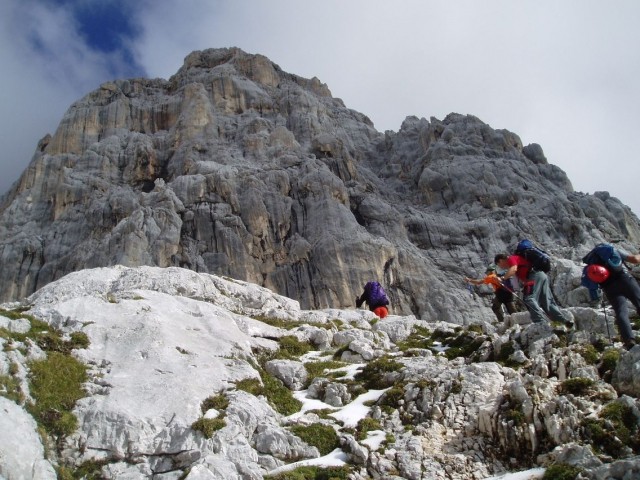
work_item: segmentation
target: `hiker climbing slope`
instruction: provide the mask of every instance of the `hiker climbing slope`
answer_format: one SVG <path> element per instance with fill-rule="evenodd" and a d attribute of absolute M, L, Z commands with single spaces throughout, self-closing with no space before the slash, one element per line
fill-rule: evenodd
<path fill-rule="evenodd" d="M 629 320 L 629 311 L 627 303 L 627 299 L 631 301 L 640 315 L 640 286 L 636 280 L 625 267 L 624 262 L 640 264 L 640 254 L 632 255 L 625 251 L 615 248 L 609 244 L 599 244 L 583 258 L 583 262 L 587 264 L 585 270 L 590 279 L 598 284 L 605 294 L 607 299 L 614 310 L 616 323 L 624 345 L 627 351 L 637 344 Z"/>
<path fill-rule="evenodd" d="M 485 277 L 481 279 L 474 279 L 467 277 L 464 278 L 465 282 L 477 285 L 487 284 L 492 286 L 495 294 L 492 303 L 492 310 L 500 322 L 504 322 L 503 304 L 506 308 L 508 313 L 511 314 L 516 312 L 514 301 L 514 295 L 512 291 L 504 286 L 502 281 L 497 274 L 497 264 L 502 261 L 506 261 L 507 256 L 503 254 L 497 254 L 494 259 L 495 264 L 490 265 L 487 269 Z"/>
<path fill-rule="evenodd" d="M 556 303 L 552 293 L 547 273 L 550 269 L 550 258 L 545 252 L 537 248 L 528 239 L 523 239 L 518 244 L 513 255 L 509 256 L 507 260 L 509 269 L 503 278 L 508 279 L 515 275 L 521 283 L 523 291 L 523 300 L 531 316 L 532 322 L 537 323 L 552 320 L 560 322 L 569 327 L 573 327 L 573 322 L 563 313 Z"/>
<path fill-rule="evenodd" d="M 370 281 L 364 286 L 364 290 L 361 296 L 356 298 L 356 307 L 360 309 L 362 303 L 366 302 L 370 310 L 374 312 L 379 318 L 385 318 L 388 314 L 388 310 L 387 305 L 389 305 L 389 301 L 383 288 L 378 281 Z"/>

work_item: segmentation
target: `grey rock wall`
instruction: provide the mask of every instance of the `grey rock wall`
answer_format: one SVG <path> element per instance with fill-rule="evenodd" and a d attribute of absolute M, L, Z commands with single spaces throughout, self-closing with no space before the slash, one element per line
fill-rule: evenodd
<path fill-rule="evenodd" d="M 478 310 L 491 317 L 485 298 L 469 295 L 462 285 L 462 276 L 480 274 L 495 254 L 510 247 L 522 236 L 530 237 L 556 256 L 578 260 L 590 245 L 603 239 L 620 241 L 629 248 L 640 241 L 640 223 L 630 210 L 605 192 L 589 195 L 575 192 L 563 171 L 548 162 L 540 145 L 523 146 L 516 133 L 494 129 L 471 115 L 449 114 L 444 120 L 407 117 L 398 132 L 379 133 L 366 116 L 348 108 L 316 78 L 306 79 L 284 72 L 267 58 L 232 48 L 193 52 L 171 79 L 133 79 L 108 82 L 70 106 L 54 135 L 42 138 L 26 171 L 0 203 L 0 300 L 17 300 L 72 271 L 101 266 L 178 266 L 253 282 L 300 301 L 305 308 L 350 307 L 367 279 L 379 279 L 387 288 L 394 313 L 467 324 Z"/>

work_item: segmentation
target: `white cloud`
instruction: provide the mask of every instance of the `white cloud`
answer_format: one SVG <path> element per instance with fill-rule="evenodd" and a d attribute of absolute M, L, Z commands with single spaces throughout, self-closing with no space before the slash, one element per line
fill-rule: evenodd
<path fill-rule="evenodd" d="M 287 71 L 306 77 L 316 76 L 350 107 L 369 116 L 379 130 L 397 130 L 407 115 L 442 118 L 451 112 L 475 115 L 493 127 L 508 129 L 520 135 L 524 143 L 540 143 L 550 161 L 566 171 L 576 190 L 588 192 L 607 190 L 640 213 L 640 195 L 633 184 L 639 172 L 632 142 L 640 124 L 636 111 L 640 103 L 640 86 L 636 79 L 640 70 L 640 58 L 636 52 L 640 34 L 634 22 L 640 12 L 640 4 L 632 0 L 620 0 L 615 7 L 592 0 L 548 2 L 502 0 L 441 2 L 433 0 L 404 0 L 400 3 L 377 0 L 326 0 L 322 2 L 235 0 L 186 0 L 178 4 L 171 0 L 146 0 L 132 13 L 141 27 L 141 37 L 131 45 L 136 59 L 149 76 L 167 78 L 176 72 L 189 52 L 204 48 L 237 46 L 248 52 L 264 54 Z M 54 40 L 53 58 L 63 66 L 50 74 L 71 84 L 46 84 L 15 58 L 10 64 L 16 80 L 32 87 L 29 91 L 64 91 L 58 97 L 70 104 L 68 90 L 75 90 L 73 100 L 112 77 L 117 59 L 96 58 L 78 39 L 52 29 L 46 37 Z M 50 102 L 55 111 L 45 114 L 60 119 L 60 107 Z M 65 25 L 66 19 L 57 11 L 56 25 Z M 30 139 L 29 152 L 35 148 L 35 141 Z M 23 5 L 19 0 L 9 0 L 12 5 Z M 21 123 L 24 131 L 34 127 Z M 21 121 L 29 121 L 27 111 Z"/>
<path fill-rule="evenodd" d="M 2 148 L 0 159 L 0 193 L 4 193 L 26 168 L 37 146 L 37 142 L 47 133 L 53 133 L 68 107 L 75 101 L 114 75 L 128 68 L 118 55 L 105 56 L 92 51 L 79 36 L 71 12 L 61 7 L 28 0 L 5 0 L 0 5 L 0 62 L 3 66 L 3 74 L 0 81 L 0 144 Z"/>

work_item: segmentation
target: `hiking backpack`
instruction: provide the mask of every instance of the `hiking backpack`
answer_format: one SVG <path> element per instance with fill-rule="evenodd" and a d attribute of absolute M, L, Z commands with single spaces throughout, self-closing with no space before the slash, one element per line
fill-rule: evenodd
<path fill-rule="evenodd" d="M 532 270 L 548 273 L 551 269 L 551 258 L 546 252 L 533 245 L 530 240 L 524 239 L 518 243 L 515 253 L 521 256 L 531 263 Z"/>
<path fill-rule="evenodd" d="M 378 281 L 367 282 L 364 289 L 367 294 L 367 302 L 370 307 L 385 306 L 389 304 L 389 301 L 383 288 Z"/>
<path fill-rule="evenodd" d="M 600 243 L 593 248 L 588 254 L 584 256 L 582 260 L 585 264 L 590 265 L 594 264 L 604 266 L 611 273 L 621 273 L 623 270 L 623 262 L 618 252 L 612 245 L 604 243 Z"/>

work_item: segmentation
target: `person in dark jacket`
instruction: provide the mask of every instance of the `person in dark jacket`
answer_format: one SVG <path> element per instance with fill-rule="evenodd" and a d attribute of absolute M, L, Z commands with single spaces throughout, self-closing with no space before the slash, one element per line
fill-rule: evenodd
<path fill-rule="evenodd" d="M 366 302 L 370 310 L 374 312 L 379 317 L 382 319 L 388 315 L 388 309 L 389 301 L 383 288 L 378 282 L 373 281 L 368 283 L 364 286 L 364 290 L 361 296 L 356 298 L 356 307 L 360 308 L 362 304 Z"/>
<path fill-rule="evenodd" d="M 619 256 L 620 268 L 616 270 L 610 268 L 608 277 L 600 286 L 609 302 L 614 310 L 616 323 L 625 348 L 629 350 L 637 344 L 629 319 L 629 311 L 627 299 L 631 301 L 640 316 L 640 286 L 637 281 L 624 266 L 624 262 L 636 264 L 640 264 L 640 254 L 633 255 L 621 249 L 615 249 Z"/>

